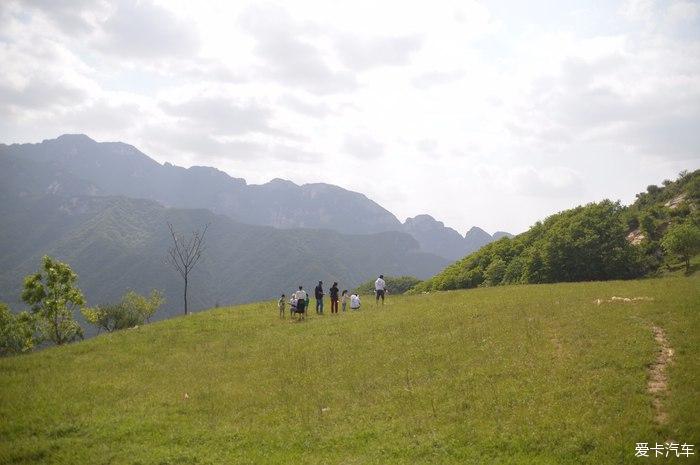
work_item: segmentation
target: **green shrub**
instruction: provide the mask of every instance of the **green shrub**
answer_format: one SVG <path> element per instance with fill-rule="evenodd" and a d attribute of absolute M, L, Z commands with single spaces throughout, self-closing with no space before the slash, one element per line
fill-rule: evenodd
<path fill-rule="evenodd" d="M 97 327 L 98 331 L 103 330 L 109 332 L 133 327 L 141 325 L 150 320 L 157 310 L 164 302 L 163 293 L 154 289 L 148 297 L 136 293 L 132 291 L 127 292 L 118 303 L 84 308 L 81 311 L 87 322 Z"/>
<path fill-rule="evenodd" d="M 685 263 L 687 273 L 690 269 L 690 258 L 700 252 L 700 228 L 691 223 L 686 223 L 671 226 L 661 242 L 662 247 L 668 254 L 676 256 Z"/>
<path fill-rule="evenodd" d="M 31 306 L 31 311 L 37 318 L 37 325 L 43 339 L 49 340 L 59 345 L 84 337 L 82 329 L 73 317 L 74 310 L 85 303 L 82 292 L 76 287 L 77 276 L 68 265 L 44 255 L 41 268 L 36 274 L 25 277 L 22 295 L 22 300 Z"/>
<path fill-rule="evenodd" d="M 0 356 L 10 355 L 28 351 L 32 349 L 39 341 L 37 335 L 37 326 L 35 316 L 27 312 L 22 312 L 18 314 L 13 314 L 6 304 L 0 303 Z"/>

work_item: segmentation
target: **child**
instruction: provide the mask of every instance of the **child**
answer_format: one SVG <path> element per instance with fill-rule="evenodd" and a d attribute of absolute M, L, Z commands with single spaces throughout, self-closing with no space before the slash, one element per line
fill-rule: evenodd
<path fill-rule="evenodd" d="M 356 294 L 352 294 L 350 298 L 351 308 L 353 310 L 359 310 L 361 305 L 360 297 Z"/>
<path fill-rule="evenodd" d="M 285 317 L 285 294 L 282 294 L 279 300 L 278 301 L 279 314 L 280 318 L 284 319 Z"/>
<path fill-rule="evenodd" d="M 290 319 L 293 319 L 295 315 L 298 311 L 297 309 L 298 299 L 296 298 L 296 294 L 293 292 L 290 299 Z"/>
<path fill-rule="evenodd" d="M 342 311 L 345 312 L 346 310 L 347 303 L 349 299 L 348 291 L 347 290 L 343 290 L 341 296 Z"/>

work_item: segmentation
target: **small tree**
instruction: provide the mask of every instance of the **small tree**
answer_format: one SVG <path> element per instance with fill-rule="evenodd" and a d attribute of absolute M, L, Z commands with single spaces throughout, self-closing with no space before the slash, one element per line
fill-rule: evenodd
<path fill-rule="evenodd" d="M 36 333 L 36 318 L 31 314 L 27 312 L 22 312 L 18 314 L 13 314 L 5 304 L 0 303 L 0 356 L 4 356 L 29 351 L 39 342 Z"/>
<path fill-rule="evenodd" d="M 148 298 L 133 291 L 129 291 L 124 295 L 119 303 L 80 309 L 87 322 L 97 327 L 98 331 L 103 330 L 110 332 L 142 325 L 150 319 L 156 311 L 164 302 L 163 294 L 159 291 L 153 290 Z"/>
<path fill-rule="evenodd" d="M 122 298 L 122 304 L 131 309 L 140 315 L 141 322 L 150 322 L 150 318 L 154 315 L 158 308 L 166 302 L 162 292 L 154 289 L 148 297 L 139 294 L 133 291 L 127 292 Z"/>
<path fill-rule="evenodd" d="M 690 258 L 700 252 L 700 229 L 696 226 L 689 223 L 672 226 L 661 241 L 662 246 L 667 253 L 678 256 L 685 264 L 686 274 L 690 269 Z"/>
<path fill-rule="evenodd" d="M 200 259 L 205 248 L 204 243 L 204 239 L 209 225 L 207 224 L 203 227 L 202 231 L 197 230 L 192 232 L 191 236 L 187 241 L 181 234 L 176 233 L 171 223 L 168 223 L 168 225 L 173 244 L 168 250 L 169 256 L 167 261 L 181 276 L 184 282 L 184 314 L 188 315 L 188 303 L 187 296 L 189 275 Z"/>
<path fill-rule="evenodd" d="M 43 256 L 41 269 L 36 274 L 25 277 L 22 295 L 22 300 L 30 306 L 32 313 L 38 317 L 38 328 L 42 337 L 60 345 L 83 337 L 83 331 L 79 324 L 74 320 L 73 315 L 75 308 L 84 304 L 85 302 L 82 292 L 76 286 L 77 276 L 67 264 L 55 260 L 48 256 Z"/>

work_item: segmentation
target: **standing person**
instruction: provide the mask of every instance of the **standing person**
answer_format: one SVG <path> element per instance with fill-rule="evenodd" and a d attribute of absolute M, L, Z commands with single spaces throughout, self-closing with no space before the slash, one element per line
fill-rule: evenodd
<path fill-rule="evenodd" d="M 305 319 L 305 314 L 307 306 L 308 300 L 308 295 L 301 285 L 299 286 L 299 290 L 295 292 L 295 296 L 297 300 L 297 311 L 300 315 L 300 319 Z"/>
<path fill-rule="evenodd" d="M 322 281 L 319 281 L 319 282 L 315 289 L 316 309 L 316 313 L 319 314 L 323 314 L 323 298 L 324 294 L 322 286 Z"/>
<path fill-rule="evenodd" d="M 293 319 L 298 312 L 297 306 L 298 302 L 298 300 L 296 297 L 296 292 L 292 292 L 290 300 L 290 320 Z"/>
<path fill-rule="evenodd" d="M 279 313 L 280 318 L 284 319 L 285 317 L 285 303 L 286 305 L 285 297 L 287 297 L 283 293 L 278 301 L 278 305 Z"/>
<path fill-rule="evenodd" d="M 334 282 L 330 289 L 331 312 L 333 315 L 333 313 L 337 314 L 338 312 L 339 291 L 338 284 L 337 282 Z"/>
<path fill-rule="evenodd" d="M 350 297 L 347 290 L 343 290 L 341 296 L 342 311 L 344 312 L 346 311 L 347 303 Z"/>
<path fill-rule="evenodd" d="M 350 297 L 351 310 L 359 310 L 361 305 L 360 297 L 356 294 L 352 294 Z"/>
<path fill-rule="evenodd" d="M 376 296 L 375 305 L 377 305 L 380 298 L 381 296 L 382 304 L 383 306 L 384 304 L 385 294 L 385 290 L 386 284 L 383 278 L 383 274 L 382 276 L 381 274 L 375 282 L 375 292 Z"/>

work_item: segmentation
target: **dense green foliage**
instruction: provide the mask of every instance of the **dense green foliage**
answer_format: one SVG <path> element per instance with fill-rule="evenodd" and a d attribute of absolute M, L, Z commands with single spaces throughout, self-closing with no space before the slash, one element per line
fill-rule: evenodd
<path fill-rule="evenodd" d="M 98 332 L 102 330 L 109 332 L 138 326 L 148 322 L 155 313 L 159 307 L 163 305 L 164 299 L 162 292 L 154 289 L 149 296 L 143 296 L 133 291 L 127 292 L 118 303 L 102 305 L 94 307 L 85 307 L 81 309 L 81 313 L 87 322 L 98 328 Z"/>
<path fill-rule="evenodd" d="M 37 333 L 36 320 L 35 316 L 27 312 L 22 312 L 18 314 L 12 313 L 6 304 L 0 303 L 0 356 L 10 355 L 28 351 L 34 348 L 37 342 Z"/>
<path fill-rule="evenodd" d="M 684 223 L 671 226 L 661 242 L 662 247 L 668 254 L 678 256 L 685 264 L 686 272 L 690 272 L 690 258 L 699 253 L 700 253 L 700 228 L 694 224 L 690 223 Z"/>
<path fill-rule="evenodd" d="M 700 405 L 697 401 L 700 368 L 700 277 L 528 286 L 509 286 L 411 296 L 395 296 L 383 307 L 366 306 L 362 311 L 320 316 L 311 312 L 305 324 L 279 319 L 275 301 L 210 311 L 103 335 L 82 342 L 0 360 L 0 463 L 56 465 L 66 464 L 490 464 L 625 465 L 645 462 L 634 456 L 636 442 L 685 441 L 697 445 Z M 660 352 L 652 334 L 652 325 L 662 326 L 675 353 L 667 371 L 669 389 L 662 399 L 669 423 L 655 424 L 648 370 Z M 695 463 L 694 459 L 674 459 L 647 459 L 648 463 Z M 647 298 L 637 301 L 611 300 L 612 296 Z"/>
<path fill-rule="evenodd" d="M 686 265 L 693 252 L 693 233 L 700 224 L 700 170 L 691 173 L 683 172 L 676 181 L 665 181 L 663 187 L 649 186 L 647 192 L 639 194 L 634 204 L 628 208 L 608 200 L 579 207 L 553 215 L 512 239 L 505 238 L 485 246 L 476 252 L 449 266 L 439 274 L 415 287 L 414 292 L 468 288 L 506 284 L 541 283 L 620 279 L 626 279 L 655 273 L 668 257 L 664 256 L 661 242 L 668 231 L 675 230 L 674 225 L 688 224 L 677 231 L 683 231 L 683 241 L 669 239 L 667 246 L 685 244 L 686 254 L 672 253 L 682 257 Z M 639 237 L 633 245 L 628 236 Z"/>
<path fill-rule="evenodd" d="M 74 310 L 85 303 L 82 292 L 76 286 L 77 276 L 68 265 L 45 255 L 42 259 L 41 269 L 37 273 L 25 277 L 22 295 L 22 300 L 30 306 L 32 312 L 37 318 L 38 328 L 42 338 L 59 345 L 84 337 L 81 326 L 74 320 Z"/>
<path fill-rule="evenodd" d="M 700 227 L 700 169 L 693 172 L 682 171 L 676 181 L 664 180 L 661 186 L 652 185 L 648 186 L 645 192 L 637 194 L 635 202 L 629 206 L 625 214 L 629 230 L 632 236 L 637 236 L 636 242 L 643 251 L 645 259 L 645 266 L 652 271 L 659 269 L 663 265 L 671 265 L 677 254 L 669 254 L 662 246 L 662 240 L 670 226 L 686 223 Z"/>
<path fill-rule="evenodd" d="M 384 279 L 386 284 L 386 288 L 389 294 L 402 294 L 421 282 L 419 279 L 412 276 L 401 276 L 397 277 L 389 276 L 385 276 Z M 362 295 L 373 294 L 375 287 L 375 279 L 371 279 L 363 283 L 355 288 L 355 292 Z"/>
<path fill-rule="evenodd" d="M 642 271 L 638 252 L 625 240 L 626 231 L 623 216 L 623 209 L 619 203 L 604 201 L 565 211 L 550 217 L 513 239 L 505 238 L 490 244 L 450 266 L 438 275 L 416 286 L 416 291 L 444 290 L 475 287 L 486 285 L 562 282 L 630 278 L 640 275 Z"/>

